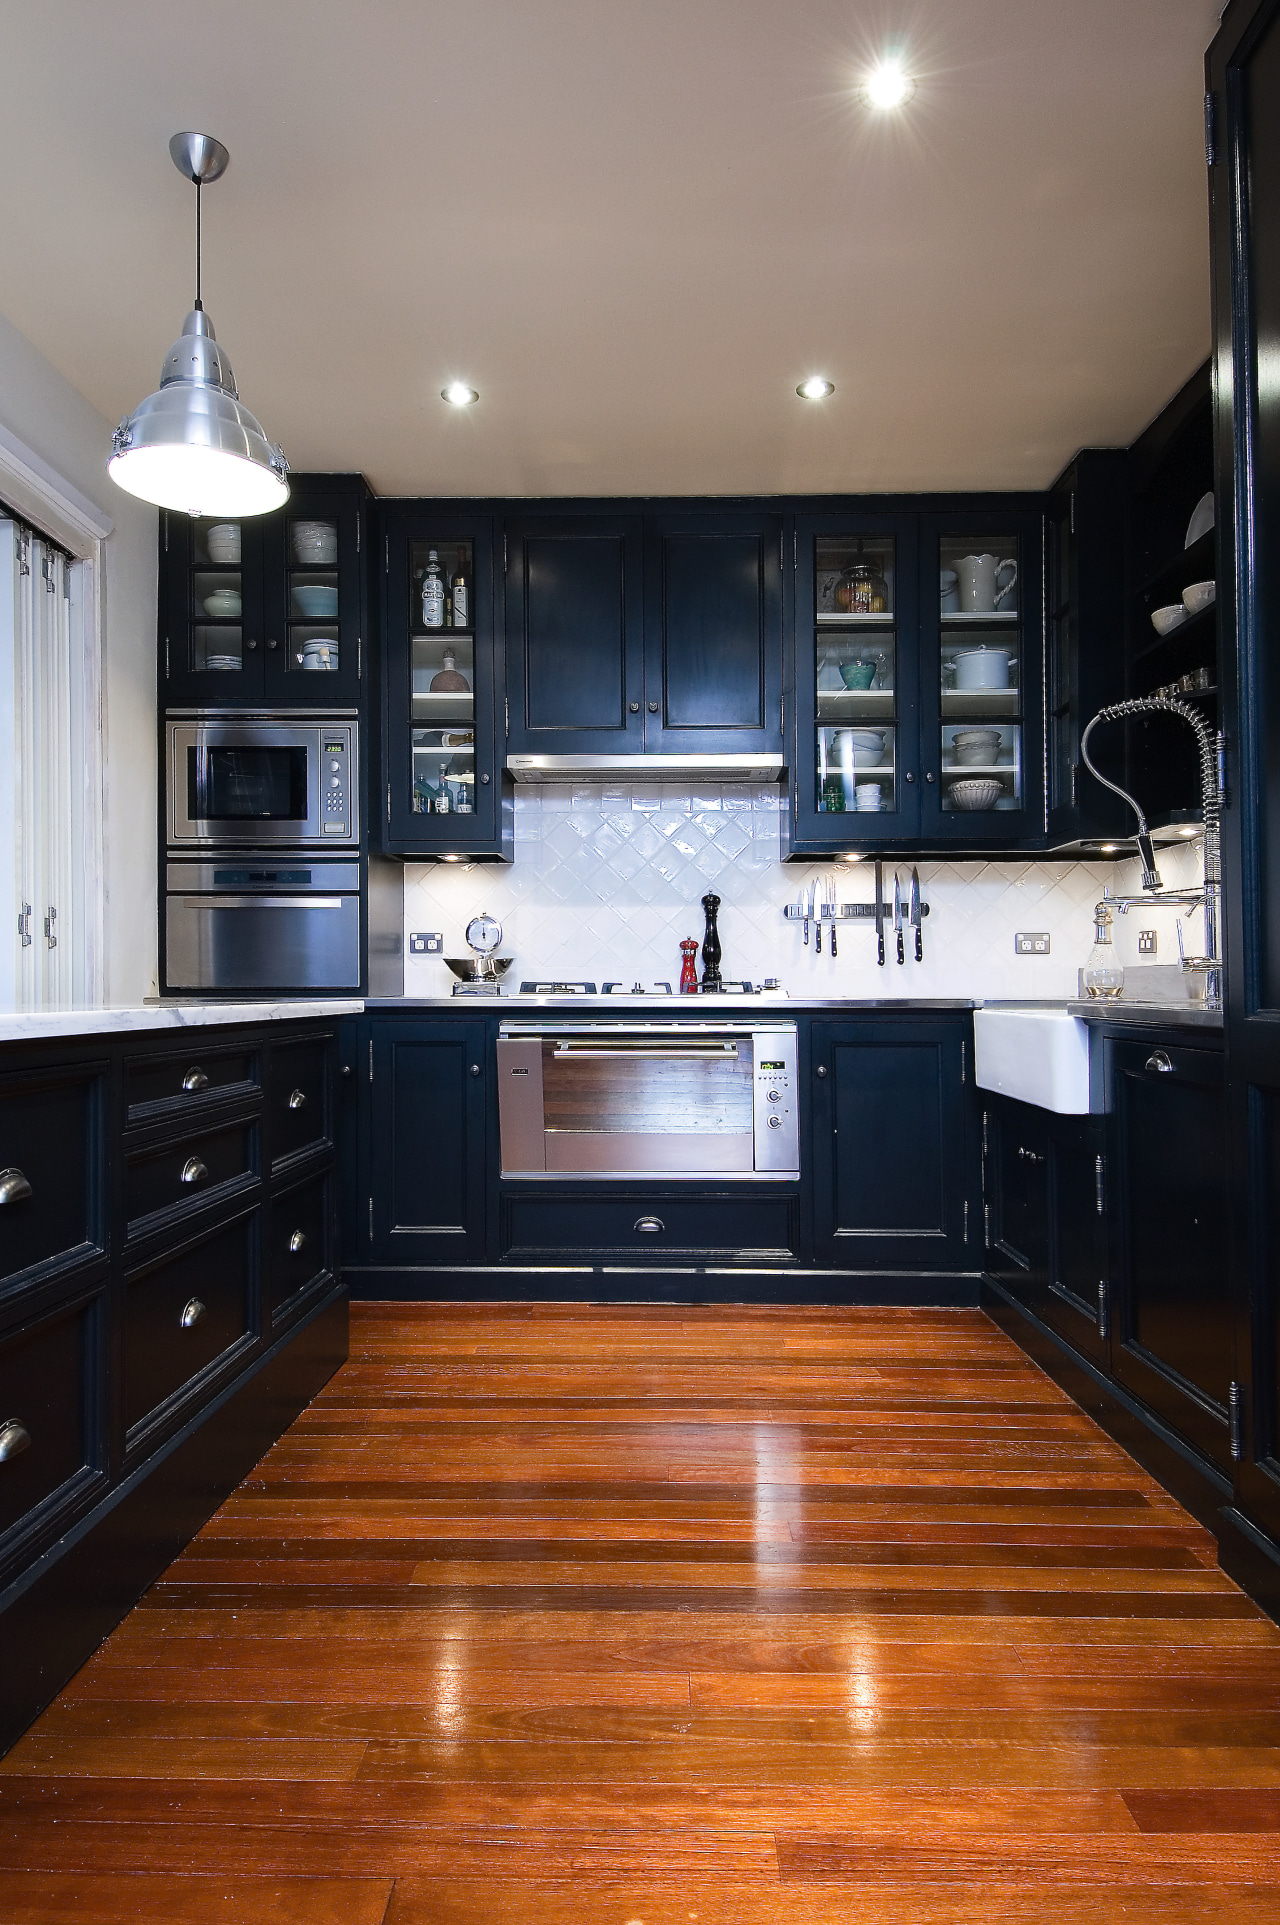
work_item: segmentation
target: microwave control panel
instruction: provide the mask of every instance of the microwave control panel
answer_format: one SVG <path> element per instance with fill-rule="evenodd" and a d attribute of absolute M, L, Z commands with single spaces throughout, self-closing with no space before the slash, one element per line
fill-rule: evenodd
<path fill-rule="evenodd" d="M 350 737 L 346 730 L 322 731 L 320 749 L 320 803 L 322 835 L 349 838 L 351 834 L 351 804 Z"/>
<path fill-rule="evenodd" d="M 797 1070 L 797 1029 L 790 1024 L 767 1030 L 753 1030 L 754 1134 L 756 1172 L 782 1176 L 799 1174 Z"/>

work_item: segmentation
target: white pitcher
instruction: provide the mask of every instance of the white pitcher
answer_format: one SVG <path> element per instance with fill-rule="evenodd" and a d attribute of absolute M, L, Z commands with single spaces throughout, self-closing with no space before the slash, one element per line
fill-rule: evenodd
<path fill-rule="evenodd" d="M 985 553 L 969 555 L 955 562 L 959 610 L 965 613 L 993 613 L 1005 607 L 1016 584 L 1018 572 L 1016 562 L 1008 558 L 1001 559 Z M 1007 578 L 1002 584 L 1000 577 L 1007 572 Z"/>

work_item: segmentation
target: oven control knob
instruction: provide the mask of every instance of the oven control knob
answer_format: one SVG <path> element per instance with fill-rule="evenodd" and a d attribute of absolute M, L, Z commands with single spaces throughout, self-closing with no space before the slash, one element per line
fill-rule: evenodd
<path fill-rule="evenodd" d="M 768 1127 L 776 1129 L 782 1127 L 782 1120 L 777 1114 L 770 1114 L 767 1119 Z"/>
<path fill-rule="evenodd" d="M 335 776 L 331 777 L 329 786 L 334 789 L 340 788 L 341 784 L 340 777 Z"/>
<path fill-rule="evenodd" d="M 767 1100 L 772 1103 L 776 1103 L 780 1101 L 780 1092 L 776 1089 L 770 1089 L 767 1093 Z"/>
<path fill-rule="evenodd" d="M 331 771 L 336 772 L 340 771 L 340 762 L 336 759 L 332 759 L 330 762 Z"/>

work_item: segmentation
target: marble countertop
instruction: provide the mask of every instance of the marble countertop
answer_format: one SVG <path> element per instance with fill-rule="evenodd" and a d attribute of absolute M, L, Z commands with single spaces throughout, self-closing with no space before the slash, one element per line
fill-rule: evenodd
<path fill-rule="evenodd" d="M 184 1001 L 21 1011 L 0 1013 L 0 1042 L 50 1040 L 64 1037 L 87 1036 L 326 1018 L 359 1013 L 365 1005 L 359 998 L 307 1000 Z"/>
<path fill-rule="evenodd" d="M 707 996 L 658 995 L 532 996 L 505 994 L 500 997 L 400 997 L 368 999 L 364 1006 L 371 1010 L 444 1009 L 508 1015 L 540 1011 L 632 1014 L 643 1011 L 712 1010 L 718 1015 L 769 1016 L 814 1009 L 853 1010 L 866 1009 L 944 1011 L 968 1010 L 975 1006 L 970 999 L 862 998 L 823 998 L 765 992 L 751 995 Z"/>

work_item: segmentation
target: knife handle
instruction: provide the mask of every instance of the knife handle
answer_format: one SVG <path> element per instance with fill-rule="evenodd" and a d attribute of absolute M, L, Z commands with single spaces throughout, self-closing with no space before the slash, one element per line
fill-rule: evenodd
<path fill-rule="evenodd" d="M 923 959 L 922 942 L 922 931 L 918 924 L 915 933 L 915 960 L 921 963 Z"/>
<path fill-rule="evenodd" d="M 885 940 L 882 920 L 877 924 L 878 932 L 878 962 L 879 966 L 883 967 L 885 963 Z"/>
<path fill-rule="evenodd" d="M 899 965 L 903 965 L 905 961 L 904 933 L 900 927 L 897 932 L 897 960 Z"/>

